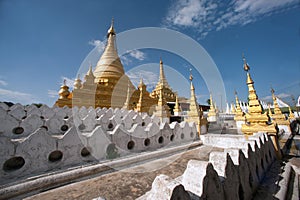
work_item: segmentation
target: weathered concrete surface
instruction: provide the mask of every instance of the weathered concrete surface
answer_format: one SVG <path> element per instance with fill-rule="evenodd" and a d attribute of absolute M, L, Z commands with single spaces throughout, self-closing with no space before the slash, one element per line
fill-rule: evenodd
<path fill-rule="evenodd" d="M 160 166 L 162 162 L 168 163 L 169 160 L 174 160 L 175 155 L 153 161 L 124 170 L 115 172 L 84 181 L 72 184 L 48 191 L 26 198 L 28 200 L 41 199 L 45 200 L 56 199 L 92 199 L 100 196 L 108 200 L 111 199 L 134 199 L 144 194 L 151 189 L 151 185 L 157 175 L 164 174 L 174 179 L 175 178 L 183 174 L 186 168 L 188 161 L 192 159 L 197 160 L 208 161 L 209 152 L 214 151 L 221 151 L 221 149 L 209 147 L 210 146 L 202 146 L 193 150 L 186 151 L 185 153 L 180 154 L 180 157 L 166 166 L 157 170 L 144 173 L 132 173 L 132 171 L 142 171 L 150 168 L 154 169 Z"/>

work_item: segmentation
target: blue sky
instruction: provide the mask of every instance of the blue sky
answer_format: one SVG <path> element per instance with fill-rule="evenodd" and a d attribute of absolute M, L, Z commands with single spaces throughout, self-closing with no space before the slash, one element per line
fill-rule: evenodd
<path fill-rule="evenodd" d="M 137 1 L 139 0 L 123 1 L 112 0 L 106 1 L 43 0 L 0 0 L 0 101 L 11 101 L 26 104 L 37 102 L 45 103 L 51 106 L 57 98 L 56 93 L 59 89 L 63 78 L 74 79 L 83 61 L 90 51 L 96 47 L 101 48 L 105 42 L 105 36 L 113 16 L 115 20 L 115 30 L 119 33 L 136 28 L 147 27 L 158 27 L 167 28 L 178 31 L 190 37 L 199 43 L 204 48 L 214 61 L 220 72 L 224 82 L 228 102 L 233 101 L 234 89 L 238 92 L 240 99 L 247 100 L 247 87 L 245 83 L 246 75 L 242 68 L 242 53 L 244 53 L 251 68 L 251 75 L 255 82 L 255 87 L 260 98 L 270 102 L 270 86 L 274 88 L 277 95 L 290 103 L 292 94 L 296 99 L 300 94 L 300 6 L 298 0 L 230 0 L 226 1 L 204 0 Z M 184 80 L 189 75 L 189 68 L 194 68 L 187 60 L 171 53 L 156 49 L 140 49 L 129 52 L 122 56 L 123 66 L 135 83 L 142 75 L 150 91 L 157 79 L 159 57 L 162 57 L 166 66 L 166 75 L 172 88 L 182 96 L 189 96 L 188 81 Z M 209 92 L 201 75 L 195 72 L 194 79 L 197 95 L 200 103 L 204 103 L 209 96 Z M 171 72 L 175 70 L 180 73 L 179 82 Z"/>

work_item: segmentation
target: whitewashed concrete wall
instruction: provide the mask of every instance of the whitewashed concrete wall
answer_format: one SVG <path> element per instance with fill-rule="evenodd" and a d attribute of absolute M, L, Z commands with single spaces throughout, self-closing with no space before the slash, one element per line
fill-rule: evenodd
<path fill-rule="evenodd" d="M 129 155 L 133 153 L 155 150 L 159 148 L 193 141 L 197 138 L 197 130 L 194 123 L 181 122 L 181 123 L 174 122 L 170 124 L 166 123 L 160 123 L 157 117 L 122 109 L 116 109 L 75 107 L 71 109 L 67 107 L 60 108 L 56 107 L 50 108 L 44 105 L 38 109 L 35 105 L 25 106 L 18 104 L 9 107 L 0 102 L 0 183 L 7 183 L 24 177 L 46 173 L 56 170 L 82 165 L 92 162 L 97 162 Z"/>
<path fill-rule="evenodd" d="M 244 138 L 219 135 L 218 137 L 222 138 L 226 141 L 223 146 L 219 141 L 218 146 L 224 148 L 223 152 L 212 151 L 209 156 L 209 161 L 190 160 L 185 171 L 182 176 L 172 179 L 168 176 L 162 175 L 157 176 L 152 185 L 152 189 L 144 195 L 137 199 L 141 200 L 160 199 L 162 200 L 171 199 L 176 199 L 184 196 L 184 199 L 206 199 L 210 200 L 237 199 L 243 199 L 248 200 L 252 199 L 255 192 L 260 182 L 269 168 L 276 158 L 275 150 L 272 141 L 266 134 L 258 133 L 248 140 Z M 208 136 L 205 141 L 210 141 L 212 135 L 206 135 L 201 138 Z M 228 145 L 231 137 L 233 141 Z"/>

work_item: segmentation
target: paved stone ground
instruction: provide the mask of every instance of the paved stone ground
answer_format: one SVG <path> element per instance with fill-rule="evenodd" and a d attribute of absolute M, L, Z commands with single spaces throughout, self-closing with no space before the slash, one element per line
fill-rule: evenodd
<path fill-rule="evenodd" d="M 44 199 L 42 200 L 59 199 L 92 199 L 101 196 L 107 200 L 114 199 L 134 199 L 144 194 L 151 189 L 152 182 L 158 174 L 164 174 L 170 176 L 171 178 L 175 178 L 183 174 L 190 159 L 200 160 L 204 160 L 208 161 L 209 152 L 214 151 L 221 151 L 221 149 L 209 147 L 210 146 L 202 146 L 195 149 L 187 151 L 178 155 L 169 156 L 164 158 L 152 161 L 138 166 L 134 166 L 124 170 L 118 171 L 87 180 L 75 183 L 47 191 L 27 198 L 25 200 Z"/>

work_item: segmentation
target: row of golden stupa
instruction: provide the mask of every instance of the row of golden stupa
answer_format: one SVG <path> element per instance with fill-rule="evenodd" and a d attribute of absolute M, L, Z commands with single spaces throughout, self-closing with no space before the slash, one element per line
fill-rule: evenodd
<path fill-rule="evenodd" d="M 64 83 L 59 92 L 59 98 L 55 104 L 60 107 L 67 106 L 71 107 L 75 106 L 96 107 L 107 107 L 133 109 L 139 112 L 146 112 L 150 114 L 155 114 L 160 117 L 164 117 L 168 118 L 170 114 L 167 102 L 175 102 L 175 106 L 173 111 L 175 115 L 180 112 L 180 108 L 177 95 L 169 86 L 165 77 L 162 60 L 160 60 L 160 69 L 159 80 L 155 88 L 151 93 L 147 91 L 146 86 L 141 78 L 140 83 L 136 89 L 124 71 L 123 66 L 117 52 L 116 45 L 116 34 L 112 23 L 107 33 L 107 44 L 93 72 L 91 65 L 84 78 L 84 82 L 77 78 L 74 84 L 74 88 L 72 92 L 69 91 L 69 87 Z M 235 94 L 236 100 L 236 105 L 234 111 L 235 115 L 234 120 L 243 122 L 240 130 L 245 134 L 250 135 L 256 132 L 266 132 L 271 135 L 276 136 L 278 131 L 277 124 L 285 125 L 289 125 L 289 121 L 282 113 L 278 105 L 274 93 L 272 89 L 272 93 L 274 104 L 274 115 L 269 109 L 269 112 L 264 112 L 257 95 L 254 86 L 254 82 L 250 76 L 249 67 L 244 57 L 244 69 L 247 74 L 247 83 L 249 95 L 249 100 L 248 113 L 243 113 L 238 100 L 237 94 Z M 190 76 L 191 84 L 191 88 L 190 107 L 187 120 L 196 122 L 199 133 L 201 125 L 207 124 L 207 120 L 203 117 L 203 113 L 201 107 L 199 108 L 196 98 L 192 81 L 192 76 Z M 213 102 L 212 95 L 210 95 L 211 103 L 208 118 L 215 118 L 217 114 L 217 109 Z M 273 122 L 270 121 L 270 117 L 272 117 Z M 290 111 L 290 118 L 293 115 Z"/>

